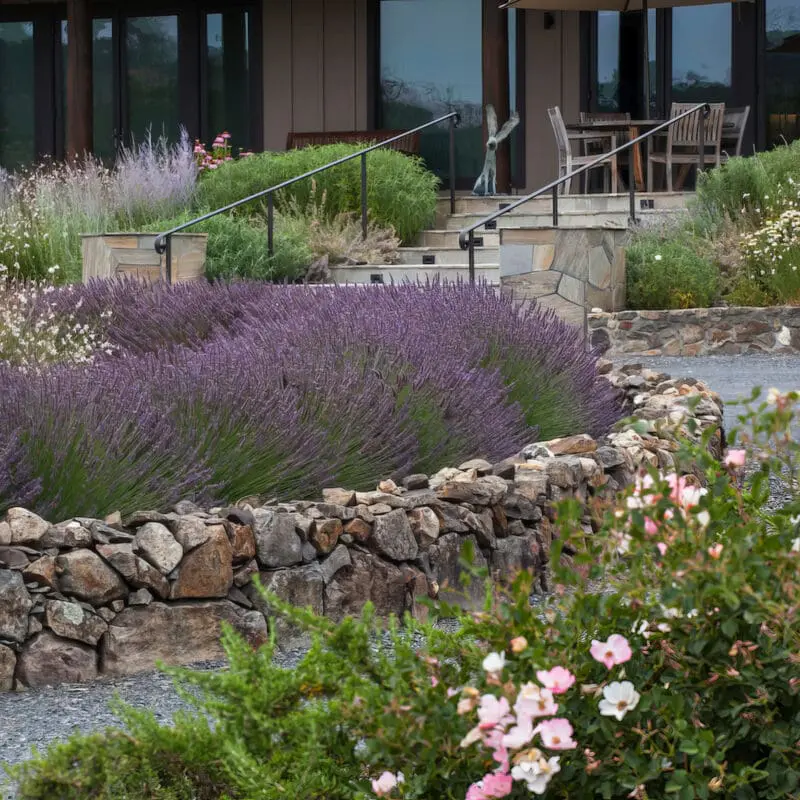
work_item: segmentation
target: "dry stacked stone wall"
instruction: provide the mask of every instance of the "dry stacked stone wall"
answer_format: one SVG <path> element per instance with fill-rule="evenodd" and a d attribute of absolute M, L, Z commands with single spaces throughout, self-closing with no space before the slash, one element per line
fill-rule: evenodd
<path fill-rule="evenodd" d="M 616 373 L 604 363 L 605 378 L 621 388 L 634 415 L 648 422 L 650 433 L 640 433 L 627 426 L 597 440 L 583 434 L 531 445 L 498 464 L 476 459 L 431 475 L 410 475 L 398 486 L 386 479 L 372 492 L 326 489 L 321 500 L 263 506 L 256 500 L 233 507 L 204 510 L 184 501 L 167 513 L 145 510 L 122 519 L 118 513 L 102 520 L 81 517 L 52 523 L 23 508 L 11 508 L 0 520 L 0 691 L 90 680 L 103 676 L 123 676 L 151 669 L 158 660 L 177 665 L 221 658 L 220 621 L 228 622 L 255 647 L 264 642 L 272 625 L 283 648 L 302 645 L 302 636 L 269 610 L 251 582 L 254 576 L 279 597 L 337 620 L 357 612 L 370 600 L 381 616 L 424 613 L 419 599 L 439 597 L 469 605 L 482 599 L 481 586 L 462 590 L 459 561 L 463 545 L 472 543 L 478 564 L 488 567 L 494 581 L 508 581 L 521 569 L 533 571 L 539 592 L 547 592 L 547 566 L 554 529 L 554 504 L 564 498 L 610 497 L 629 482 L 644 463 L 675 470 L 676 442 L 661 431 L 660 419 L 684 428 L 692 415 L 704 426 L 721 423 L 720 398 L 693 379 L 675 380 L 633 364 Z M 587 513 L 582 526 L 591 534 L 591 520 Z M 700 402 L 693 406 L 688 399 L 700 394 Z M 711 446 L 722 449 L 718 433 Z"/>

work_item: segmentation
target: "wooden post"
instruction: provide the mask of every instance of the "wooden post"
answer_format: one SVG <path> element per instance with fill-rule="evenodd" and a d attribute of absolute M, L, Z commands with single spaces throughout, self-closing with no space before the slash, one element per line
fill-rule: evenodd
<path fill-rule="evenodd" d="M 483 103 L 494 105 L 500 125 L 504 124 L 510 113 L 509 48 L 508 10 L 500 9 L 498 0 L 483 0 L 482 24 L 483 34 Z M 511 183 L 510 154 L 510 140 L 505 140 L 498 149 L 497 158 L 497 189 L 499 193 L 509 193 Z M 484 141 L 486 137 L 485 115 L 484 117 Z"/>
<path fill-rule="evenodd" d="M 77 159 L 93 150 L 93 82 L 92 59 L 92 19 L 88 0 L 67 0 L 67 77 L 66 150 L 68 159 Z"/>

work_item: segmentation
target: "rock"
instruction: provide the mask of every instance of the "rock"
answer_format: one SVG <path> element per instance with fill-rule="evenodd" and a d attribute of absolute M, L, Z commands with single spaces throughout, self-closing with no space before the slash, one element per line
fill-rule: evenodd
<path fill-rule="evenodd" d="M 206 542 L 185 555 L 180 564 L 177 578 L 173 584 L 170 595 L 170 599 L 209 598 L 219 598 L 226 597 L 233 584 L 232 550 L 225 528 L 221 525 L 209 526 L 209 538 Z"/>
<path fill-rule="evenodd" d="M 9 546 L 11 543 L 12 534 L 10 525 L 4 521 L 0 521 L 0 546 Z"/>
<path fill-rule="evenodd" d="M 409 490 L 427 489 L 429 484 L 428 476 L 423 474 L 413 474 L 405 477 L 402 482 L 404 487 Z"/>
<path fill-rule="evenodd" d="M 454 468 L 443 468 L 429 478 L 429 487 L 432 489 L 437 489 L 446 483 L 464 475 L 461 471 Z"/>
<path fill-rule="evenodd" d="M 13 507 L 8 509 L 5 520 L 9 525 L 11 532 L 11 545 L 39 545 L 50 527 L 49 523 L 34 513 L 23 508 Z"/>
<path fill-rule="evenodd" d="M 374 523 L 375 517 L 367 505 L 361 504 L 356 506 L 356 517 L 371 525 Z"/>
<path fill-rule="evenodd" d="M 147 522 L 138 529 L 135 539 L 136 545 L 141 556 L 166 576 L 179 565 L 184 554 L 183 549 L 166 526 L 158 522 Z"/>
<path fill-rule="evenodd" d="M 255 557 L 256 553 L 256 546 L 255 539 L 252 528 L 248 525 L 237 524 L 232 521 L 225 526 L 232 549 L 232 558 L 234 565 L 237 565 L 246 562 Z"/>
<path fill-rule="evenodd" d="M 153 600 L 153 595 L 146 589 L 142 588 L 130 594 L 128 601 L 128 606 L 148 606 Z"/>
<path fill-rule="evenodd" d="M 463 548 L 469 543 L 474 553 L 474 567 L 485 568 L 487 563 L 474 536 L 462 536 L 452 533 L 442 536 L 428 551 L 432 571 L 439 586 L 439 596 L 442 601 L 468 608 L 481 607 L 485 593 L 483 584 L 475 579 L 468 588 L 462 582 L 462 567 L 460 562 Z"/>
<path fill-rule="evenodd" d="M 531 522 L 538 521 L 542 516 L 542 512 L 538 505 L 520 493 L 516 492 L 507 496 L 504 502 L 503 507 L 509 519 L 516 519 Z"/>
<path fill-rule="evenodd" d="M 344 532 L 349 535 L 352 536 L 355 541 L 362 543 L 366 542 L 370 537 L 372 533 L 372 526 L 361 518 L 357 518 L 347 523 L 344 527 Z"/>
<path fill-rule="evenodd" d="M 188 500 L 180 500 L 173 508 L 175 513 L 181 516 L 191 515 L 201 511 L 201 508 L 193 502 Z"/>
<path fill-rule="evenodd" d="M 585 433 L 577 435 L 556 439 L 543 443 L 553 455 L 576 455 L 594 452 L 597 448 L 597 444 L 593 438 Z"/>
<path fill-rule="evenodd" d="M 65 548 L 90 547 L 93 542 L 91 531 L 75 520 L 71 520 L 50 527 L 40 542 L 40 546 L 44 548 Z"/>
<path fill-rule="evenodd" d="M 255 526 L 255 517 L 251 509 L 235 506 L 229 506 L 221 509 L 219 513 L 220 517 L 236 525 L 249 527 L 252 530 Z"/>
<path fill-rule="evenodd" d="M 450 503 L 440 503 L 432 507 L 440 523 L 440 533 L 465 533 L 469 531 L 468 525 L 463 521 L 460 507 Z"/>
<path fill-rule="evenodd" d="M 137 511 L 125 519 L 124 524 L 124 528 L 137 528 L 151 522 L 159 523 L 165 525 L 172 519 L 166 515 L 154 510 L 145 510 L 143 511 Z M 107 521 L 108 524 L 112 524 Z"/>
<path fill-rule="evenodd" d="M 108 623 L 115 618 L 116 614 L 112 609 L 105 607 L 101 607 L 97 609 L 97 614 L 107 623 Z M 129 596 L 133 598 L 133 595 Z"/>
<path fill-rule="evenodd" d="M 122 519 L 120 511 L 114 511 L 105 517 L 104 521 L 106 525 L 113 526 L 122 526 Z"/>
<path fill-rule="evenodd" d="M 94 648 L 78 642 L 60 638 L 46 630 L 28 641 L 18 656 L 17 679 L 28 688 L 39 688 L 66 683 L 81 683 L 95 680 L 98 675 L 96 652 Z"/>
<path fill-rule="evenodd" d="M 339 538 L 343 531 L 343 527 L 341 519 L 331 518 L 315 520 L 311 527 L 309 534 L 309 541 L 315 548 L 317 552 L 325 554 L 331 553 L 336 546 Z"/>
<path fill-rule="evenodd" d="M 378 553 L 395 561 L 413 560 L 417 556 L 418 548 L 412 529 L 405 511 L 398 509 L 376 519 L 370 545 L 374 547 Z"/>
<path fill-rule="evenodd" d="M 130 607 L 120 612 L 110 625 L 101 643 L 101 658 L 102 672 L 109 676 L 127 676 L 152 669 L 158 660 L 170 665 L 182 665 L 200 662 L 222 660 L 225 656 L 220 641 L 220 622 L 227 622 L 246 639 L 251 646 L 258 647 L 267 640 L 266 622 L 260 613 L 242 609 L 227 600 L 201 602 L 166 604 L 155 602 L 145 607 Z"/>
<path fill-rule="evenodd" d="M 597 449 L 594 455 L 599 464 L 605 469 L 610 469 L 624 465 L 625 461 L 621 452 L 617 448 L 606 446 L 602 446 Z"/>
<path fill-rule="evenodd" d="M 505 480 L 497 476 L 487 476 L 471 482 L 464 482 L 452 481 L 444 484 L 437 491 L 437 496 L 448 501 L 460 503 L 467 503 L 484 506 L 496 504 L 502 500 L 509 491 Z"/>
<path fill-rule="evenodd" d="M 317 614 L 322 615 L 324 608 L 323 596 L 324 586 L 322 571 L 318 564 L 261 573 L 261 580 L 264 587 L 285 602 L 301 608 L 309 608 Z M 310 635 L 274 612 L 261 595 L 251 588 L 247 593 L 254 605 L 269 621 L 270 627 L 275 630 L 279 646 L 284 649 L 292 649 L 309 646 Z"/>
<path fill-rule="evenodd" d="M 254 513 L 256 520 L 256 526 L 254 530 L 258 562 L 263 566 L 270 568 L 291 566 L 302 562 L 302 541 L 295 529 L 295 514 L 279 513 L 266 509 L 256 509 Z"/>
<path fill-rule="evenodd" d="M 233 586 L 228 594 L 227 599 L 237 605 L 250 609 L 251 609 L 255 606 L 250 599 L 246 596 L 242 590 L 235 586 Z"/>
<path fill-rule="evenodd" d="M 20 571 L 26 569 L 30 562 L 24 551 L 18 547 L 0 547 L 0 568 L 5 567 L 9 569 Z"/>
<path fill-rule="evenodd" d="M 327 584 L 337 574 L 339 570 L 352 564 L 351 558 L 348 549 L 344 544 L 339 544 L 334 550 L 321 564 L 321 570 L 324 582 Z"/>
<path fill-rule="evenodd" d="M 544 472 L 539 472 L 526 470 L 517 473 L 514 483 L 514 489 L 515 493 L 529 500 L 534 503 L 538 502 L 541 496 L 547 497 L 548 485 L 548 475 Z"/>
<path fill-rule="evenodd" d="M 239 588 L 250 584 L 252 580 L 252 576 L 258 573 L 258 565 L 255 559 L 253 559 L 244 566 L 237 570 L 234 575 L 234 585 Z"/>
<path fill-rule="evenodd" d="M 104 523 L 95 520 L 91 522 L 89 529 L 91 532 L 93 541 L 98 544 L 109 544 L 133 542 L 134 538 L 132 534 L 119 530 Z"/>
<path fill-rule="evenodd" d="M 406 608 L 407 593 L 405 576 L 400 568 L 373 555 L 358 551 L 351 551 L 352 566 L 339 571 L 325 588 L 325 615 L 338 623 L 348 615 L 358 615 L 367 601 L 373 602 L 378 617 L 385 618 L 392 614 L 401 616 Z"/>
<path fill-rule="evenodd" d="M 99 616 L 83 609 L 78 603 L 55 600 L 48 600 L 46 604 L 46 622 L 48 626 L 55 634 L 64 638 L 76 640 L 94 646 L 107 630 L 107 623 Z"/>
<path fill-rule="evenodd" d="M 354 519 L 356 515 L 355 509 L 331 503 L 324 502 L 315 504 L 316 510 L 321 513 L 321 518 L 336 518 L 343 521 Z"/>
<path fill-rule="evenodd" d="M 472 530 L 474 531 L 479 544 L 484 548 L 493 549 L 497 546 L 497 541 L 494 530 L 494 517 L 491 509 L 486 508 L 479 514 L 472 515 L 476 518 L 476 525 Z"/>
<path fill-rule="evenodd" d="M 391 506 L 387 504 L 383 503 L 378 503 L 370 506 L 371 513 L 376 516 L 380 515 L 384 515 L 389 513 L 393 510 Z"/>
<path fill-rule="evenodd" d="M 527 461 L 536 460 L 545 461 L 555 456 L 554 454 L 545 444 L 539 443 L 533 443 L 528 445 L 522 450 L 521 454 Z"/>
<path fill-rule="evenodd" d="M 129 584 L 135 588 L 145 588 L 155 593 L 159 597 L 166 600 L 169 596 L 170 588 L 169 583 L 162 573 L 150 564 L 133 553 L 133 544 L 124 543 L 111 545 L 97 545 L 97 551 Z"/>
<path fill-rule="evenodd" d="M 513 536 L 498 542 L 496 550 L 492 553 L 491 562 L 492 573 L 500 583 L 510 584 L 516 575 L 522 570 L 529 570 L 537 574 L 541 569 L 541 562 L 539 554 L 539 547 L 534 534 L 527 534 L 523 536 Z"/>
<path fill-rule="evenodd" d="M 23 570 L 23 577 L 26 582 L 35 582 L 55 590 L 57 588 L 56 573 L 56 559 L 52 556 L 46 555 L 30 564 Z"/>
<path fill-rule="evenodd" d="M 322 490 L 322 495 L 326 503 L 336 504 L 345 507 L 349 507 L 355 505 L 355 492 L 353 491 L 340 488 L 330 488 Z"/>
<path fill-rule="evenodd" d="M 43 630 L 43 626 L 38 617 L 31 615 L 28 619 L 28 625 L 27 638 L 30 639 L 31 638 Z"/>
<path fill-rule="evenodd" d="M 207 541 L 209 534 L 204 520 L 200 518 L 191 516 L 182 517 L 177 520 L 171 520 L 168 526 L 185 553 L 189 552 Z"/>
<path fill-rule="evenodd" d="M 440 503 L 439 499 L 434 491 L 429 489 L 409 490 L 403 495 L 404 499 L 408 501 L 412 509 L 424 506 L 432 506 Z"/>
<path fill-rule="evenodd" d="M 582 475 L 582 470 L 578 459 L 570 456 L 563 456 L 552 459 L 547 462 L 547 477 L 551 483 L 560 488 L 567 489 L 576 487 L 580 482 Z"/>
<path fill-rule="evenodd" d="M 492 469 L 492 464 L 484 459 L 475 458 L 467 461 L 461 464 L 458 468 L 461 471 L 466 471 L 475 470 L 479 476 L 487 475 L 491 473 Z"/>
<path fill-rule="evenodd" d="M 517 465 L 526 462 L 524 458 L 519 456 L 515 456 L 494 464 L 492 468 L 492 474 L 493 474 L 504 479 L 510 479 L 514 477 Z"/>
<path fill-rule="evenodd" d="M 12 690 L 14 683 L 14 675 L 16 664 L 16 655 L 12 649 L 0 644 L 0 692 L 7 692 Z"/>
<path fill-rule="evenodd" d="M 302 548 L 302 560 L 304 564 L 309 564 L 317 561 L 317 551 L 313 544 L 309 542 L 304 542 Z"/>
<path fill-rule="evenodd" d="M 379 491 L 374 492 L 360 493 L 356 492 L 356 503 L 371 506 L 381 503 L 389 506 L 393 509 L 405 509 L 411 507 L 407 500 L 392 494 Z"/>
<path fill-rule="evenodd" d="M 502 538 L 508 535 L 509 522 L 505 510 L 501 504 L 497 504 L 491 507 L 494 528 L 494 532 L 497 537 Z"/>
<path fill-rule="evenodd" d="M 408 514 L 408 519 L 415 538 L 420 548 L 424 550 L 438 539 L 440 531 L 440 524 L 439 519 L 431 508 L 425 507 L 412 509 Z"/>
<path fill-rule="evenodd" d="M 28 615 L 33 606 L 33 601 L 25 587 L 23 577 L 19 572 L 0 569 L 0 639 L 9 640 L 22 643 L 27 636 L 28 622 Z"/>
<path fill-rule="evenodd" d="M 390 479 L 380 481 L 377 487 L 377 491 L 380 492 L 392 494 L 396 492 L 398 488 L 396 483 Z"/>

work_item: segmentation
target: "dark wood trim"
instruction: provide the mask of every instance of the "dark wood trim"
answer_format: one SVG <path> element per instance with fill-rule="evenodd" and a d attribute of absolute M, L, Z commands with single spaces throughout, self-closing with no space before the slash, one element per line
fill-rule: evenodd
<path fill-rule="evenodd" d="M 366 12 L 367 44 L 367 127 L 371 130 L 376 130 L 380 128 L 380 97 L 381 91 L 380 50 L 379 46 L 380 36 L 380 0 L 367 0 Z"/>
<path fill-rule="evenodd" d="M 264 151 L 264 97 L 263 40 L 263 2 L 254 2 L 246 7 L 249 14 L 249 46 L 250 114 L 251 120 L 250 125 L 251 149 L 256 152 Z"/>
<path fill-rule="evenodd" d="M 516 158 L 515 168 L 512 175 L 513 188 L 526 189 L 526 163 L 526 97 L 527 77 L 526 60 L 527 56 L 526 41 L 526 10 L 518 9 L 516 13 L 516 88 L 516 108 L 520 117 L 520 124 L 512 135 L 512 142 L 515 148 Z"/>
<path fill-rule="evenodd" d="M 205 42 L 205 13 L 196 8 L 178 11 L 178 84 L 180 88 L 179 107 L 179 118 L 192 140 L 202 137 L 201 108 L 205 103 L 207 93 L 202 91 L 185 91 L 189 87 L 198 87 L 205 86 L 205 60 L 202 56 Z M 201 15 L 204 19 L 201 25 Z"/>
<path fill-rule="evenodd" d="M 88 0 L 68 0 L 67 7 L 68 40 L 67 49 L 67 121 L 66 150 L 68 158 L 79 158 L 93 150 L 93 80 L 92 57 L 92 16 Z"/>
<path fill-rule="evenodd" d="M 508 118 L 510 113 L 509 80 L 509 36 L 508 15 L 505 9 L 501 9 L 495 0 L 482 0 L 482 59 L 483 105 L 492 104 L 497 114 L 498 124 L 502 125 Z M 510 152 L 508 147 L 500 146 L 497 152 L 497 189 L 500 194 L 510 192 Z M 484 137 L 488 136 L 484 114 Z"/>
<path fill-rule="evenodd" d="M 656 94 L 656 117 L 666 118 L 671 101 L 672 69 L 672 9 L 657 9 L 656 14 L 656 78 L 655 82 Z"/>
<path fill-rule="evenodd" d="M 46 156 L 59 155 L 59 149 L 63 156 L 63 138 L 56 135 L 63 120 L 63 112 L 60 93 L 56 94 L 56 86 L 65 85 L 56 81 L 63 80 L 63 69 L 57 54 L 60 55 L 60 27 L 50 15 L 38 17 L 34 22 L 34 89 L 35 151 L 37 160 Z M 56 139 L 62 139 L 60 143 Z"/>

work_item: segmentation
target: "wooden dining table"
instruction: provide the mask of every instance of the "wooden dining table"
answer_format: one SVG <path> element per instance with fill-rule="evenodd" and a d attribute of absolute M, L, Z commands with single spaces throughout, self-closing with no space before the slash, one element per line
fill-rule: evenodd
<path fill-rule="evenodd" d="M 568 131 L 584 133 L 598 133 L 599 137 L 603 134 L 614 134 L 627 133 L 631 140 L 636 138 L 646 131 L 657 127 L 668 120 L 662 119 L 634 119 L 629 121 L 622 119 L 618 120 L 599 120 L 565 124 Z M 644 160 L 640 143 L 636 143 L 631 150 L 632 171 L 636 185 L 637 191 L 644 191 L 645 187 Z M 650 140 L 647 139 L 647 151 L 649 155 Z M 621 177 L 617 175 L 618 181 L 624 186 Z"/>

